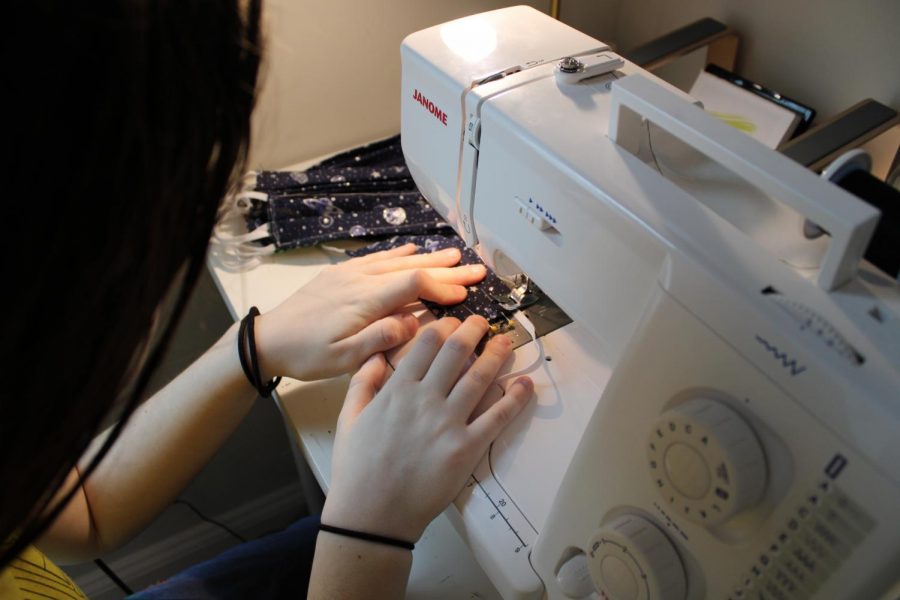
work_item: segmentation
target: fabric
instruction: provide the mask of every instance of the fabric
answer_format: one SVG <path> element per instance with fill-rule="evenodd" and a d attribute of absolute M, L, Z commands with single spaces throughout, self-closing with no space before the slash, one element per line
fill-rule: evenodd
<path fill-rule="evenodd" d="M 259 247 L 275 243 L 275 252 L 342 239 L 430 233 L 449 227 L 418 191 L 404 161 L 399 136 L 391 138 L 337 155 L 305 171 L 263 171 L 256 174 L 255 183 L 244 198 L 244 218 L 249 232 L 264 227 L 269 236 L 253 240 Z"/>
<path fill-rule="evenodd" d="M 70 577 L 52 562 L 34 546 L 30 546 L 17 558 L 12 561 L 0 574 L 0 597 L 4 600 L 46 599 L 59 600 L 86 600 L 86 597 Z"/>
<path fill-rule="evenodd" d="M 399 136 L 343 152 L 304 171 L 263 171 L 256 174 L 251 194 L 246 194 L 244 218 L 249 232 L 265 230 L 265 237 L 255 236 L 251 243 L 260 248 L 274 246 L 276 251 L 351 238 L 382 238 L 364 249 L 347 252 L 351 256 L 357 256 L 413 242 L 419 246 L 419 252 L 430 252 L 456 246 L 462 253 L 461 264 L 483 264 L 475 251 L 467 247 L 419 192 L 405 164 Z M 510 288 L 490 270 L 484 281 L 470 287 L 467 299 L 456 305 L 446 307 L 425 301 L 426 306 L 436 317 L 451 316 L 463 320 L 474 313 L 483 316 L 493 324 L 505 324 L 513 314 L 500 306 L 501 299 L 509 297 Z"/>
<path fill-rule="evenodd" d="M 326 194 L 343 192 L 352 185 L 357 191 L 378 192 L 408 190 L 414 183 L 405 164 L 380 167 L 361 166 L 349 167 L 325 168 L 320 166 L 304 171 L 263 171 L 257 174 L 254 189 L 274 194 L 297 190 L 311 194 Z"/>
<path fill-rule="evenodd" d="M 312 516 L 300 520 L 284 530 L 234 547 L 214 558 L 190 568 L 165 581 L 130 596 L 134 600 L 243 600 L 247 597 L 270 600 L 306 598 L 312 566 L 319 523 L 319 516 Z"/>
<path fill-rule="evenodd" d="M 342 239 L 427 232 L 448 228 L 447 224 L 422 197 L 415 198 L 412 204 L 405 201 L 406 196 L 402 194 L 394 196 L 373 195 L 369 196 L 274 199 L 269 202 L 270 232 L 279 251 Z M 361 204 L 353 210 L 344 210 L 341 204 Z M 297 210 L 284 210 L 293 203 Z"/>

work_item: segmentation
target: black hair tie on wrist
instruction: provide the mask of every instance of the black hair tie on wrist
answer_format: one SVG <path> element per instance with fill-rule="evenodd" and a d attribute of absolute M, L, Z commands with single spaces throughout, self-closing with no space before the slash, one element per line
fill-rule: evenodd
<path fill-rule="evenodd" d="M 252 306 L 245 317 L 241 321 L 238 336 L 238 353 L 241 366 L 246 377 L 261 397 L 268 398 L 281 380 L 281 377 L 276 377 L 267 383 L 262 382 L 259 367 L 258 357 L 256 348 L 254 326 L 255 319 L 260 313 L 257 307 Z"/>
<path fill-rule="evenodd" d="M 342 528 L 329 525 L 320 522 L 319 529 L 326 532 L 376 543 L 398 547 L 412 551 L 416 546 L 412 543 L 404 540 Z"/>

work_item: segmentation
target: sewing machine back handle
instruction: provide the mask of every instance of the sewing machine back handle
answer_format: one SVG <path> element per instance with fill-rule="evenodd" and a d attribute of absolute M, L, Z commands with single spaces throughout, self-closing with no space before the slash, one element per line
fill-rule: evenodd
<path fill-rule="evenodd" d="M 608 137 L 631 153 L 636 153 L 642 135 L 643 117 L 788 206 L 826 230 L 832 238 L 822 262 L 818 277 L 818 285 L 826 291 L 836 289 L 852 279 L 872 236 L 880 214 L 877 210 L 786 157 L 764 146 L 754 139 L 722 122 L 664 88 L 639 75 L 631 75 L 616 82 L 612 87 L 612 105 Z"/>

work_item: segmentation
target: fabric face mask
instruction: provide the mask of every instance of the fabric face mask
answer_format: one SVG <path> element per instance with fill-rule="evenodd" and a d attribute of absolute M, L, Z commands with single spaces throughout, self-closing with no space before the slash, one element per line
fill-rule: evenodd
<path fill-rule="evenodd" d="M 428 233 L 446 229 L 448 225 L 417 191 L 398 194 L 337 194 L 330 196 L 285 195 L 273 197 L 245 196 L 247 212 L 244 216 L 249 230 L 256 233 L 255 239 L 271 238 L 274 243 L 273 252 L 314 245 L 342 239 Z"/>
<path fill-rule="evenodd" d="M 335 156 L 305 171 L 265 171 L 253 174 L 254 181 L 232 199 L 232 204 L 226 212 L 243 220 L 249 233 L 230 235 L 223 227 L 217 228 L 213 249 L 224 259 L 245 267 L 266 255 L 298 247 L 311 246 L 343 239 L 434 233 L 449 227 L 418 191 L 404 162 L 398 136 L 392 138 Z"/>

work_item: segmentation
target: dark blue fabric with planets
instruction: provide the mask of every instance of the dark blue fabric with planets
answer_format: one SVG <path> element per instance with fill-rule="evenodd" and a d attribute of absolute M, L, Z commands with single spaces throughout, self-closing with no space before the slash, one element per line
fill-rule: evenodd
<path fill-rule="evenodd" d="M 306 193 L 325 195 L 335 193 L 344 193 L 349 186 L 357 192 L 402 191 L 416 188 L 407 167 L 402 166 L 368 167 L 352 167 L 330 168 L 314 167 L 306 171 L 263 171 L 258 174 L 256 188 L 271 194 L 290 193 L 299 187 Z"/>
<path fill-rule="evenodd" d="M 404 162 L 398 135 L 386 140 L 340 154 L 304 171 L 263 171 L 257 174 L 254 191 L 266 193 L 268 200 L 249 199 L 250 205 L 245 217 L 249 231 L 267 223 L 271 239 L 261 240 L 263 244 L 274 243 L 278 251 L 342 239 L 430 233 L 445 229 L 448 225 L 419 192 Z"/>
<path fill-rule="evenodd" d="M 268 201 L 253 200 L 245 217 L 249 231 L 268 223 L 271 238 L 259 242 L 265 244 L 274 242 L 278 251 L 348 238 L 384 238 L 363 248 L 346 252 L 350 256 L 361 256 L 413 242 L 418 246 L 418 253 L 432 252 L 455 246 L 462 252 L 461 264 L 484 264 L 475 251 L 467 246 L 420 194 L 404 162 L 399 135 L 342 153 L 324 161 L 305 171 L 264 171 L 257 173 L 255 191 L 267 193 Z M 473 314 L 481 315 L 493 323 L 506 321 L 511 315 L 502 309 L 494 298 L 508 294 L 510 288 L 489 269 L 486 279 L 470 287 L 466 301 L 452 306 L 444 306 L 426 301 L 422 301 L 436 317 L 451 316 L 462 320 Z"/>

